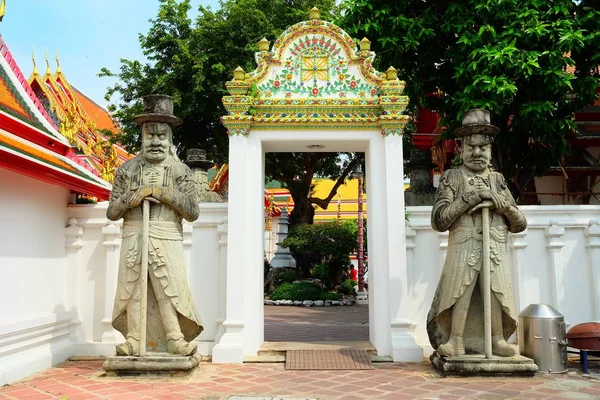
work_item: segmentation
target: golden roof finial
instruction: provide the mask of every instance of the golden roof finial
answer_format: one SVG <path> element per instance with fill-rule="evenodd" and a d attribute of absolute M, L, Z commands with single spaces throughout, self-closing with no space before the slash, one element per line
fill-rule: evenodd
<path fill-rule="evenodd" d="M 360 50 L 363 51 L 369 51 L 371 46 L 371 41 L 365 37 L 359 42 Z"/>
<path fill-rule="evenodd" d="M 6 2 L 5 0 L 2 0 L 0 4 L 0 21 L 1 23 L 5 14 Z"/>
<path fill-rule="evenodd" d="M 392 66 L 390 66 L 386 72 L 386 80 L 390 81 L 391 80 L 396 80 L 398 77 L 397 70 Z"/>
<path fill-rule="evenodd" d="M 240 67 L 242 66 L 238 66 L 234 71 L 234 80 L 241 81 L 243 81 L 245 77 L 245 71 Z"/>
<path fill-rule="evenodd" d="M 57 47 L 56 52 L 56 59 L 57 67 L 56 74 L 60 74 L 62 72 L 61 70 L 59 58 L 58 49 Z"/>
<path fill-rule="evenodd" d="M 50 76 L 51 74 L 51 70 L 48 56 L 48 52 L 46 48 L 45 57 L 45 59 L 47 67 L 45 74 L 46 76 Z"/>
<path fill-rule="evenodd" d="M 34 51 L 34 46 L 32 46 L 32 52 L 33 70 L 33 75 L 35 76 L 39 75 L 39 74 L 36 63 Z"/>
<path fill-rule="evenodd" d="M 310 19 L 320 19 L 321 14 L 319 9 L 317 7 L 313 7 L 310 11 L 309 9 L 309 15 Z"/>
<path fill-rule="evenodd" d="M 258 43 L 259 52 L 260 51 L 269 51 L 269 42 L 267 39 L 263 37 Z"/>

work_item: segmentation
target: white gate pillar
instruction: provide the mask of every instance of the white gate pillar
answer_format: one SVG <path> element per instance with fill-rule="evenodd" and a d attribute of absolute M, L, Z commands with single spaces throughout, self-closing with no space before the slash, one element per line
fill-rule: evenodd
<path fill-rule="evenodd" d="M 371 140 L 366 157 L 366 171 L 368 175 L 367 184 L 368 235 L 369 275 L 368 283 L 369 299 L 369 332 L 370 340 L 380 356 L 391 356 L 390 329 L 390 289 L 388 247 L 388 223 L 385 191 L 383 190 L 385 183 L 385 153 L 383 139 L 380 135 L 379 138 Z"/>
<path fill-rule="evenodd" d="M 246 162 L 247 138 L 244 134 L 231 134 L 229 141 L 229 179 L 228 214 L 228 236 L 226 282 L 226 305 L 225 320 L 222 325 L 224 329 L 224 333 L 220 340 L 213 349 L 212 360 L 216 363 L 242 363 L 244 356 L 244 331 L 246 319 L 245 306 L 246 287 L 245 283 L 247 271 L 245 267 L 247 259 L 247 248 L 248 244 L 246 240 L 247 179 Z"/>
<path fill-rule="evenodd" d="M 381 103 L 384 113 L 380 117 L 382 132 L 384 136 L 385 160 L 385 184 L 388 244 L 387 261 L 389 269 L 390 295 L 389 299 L 390 309 L 390 323 L 392 359 L 396 362 L 420 362 L 423 358 L 423 349 L 417 344 L 413 334 L 415 326 L 410 319 L 411 313 L 412 299 L 409 295 L 409 285 L 406 248 L 406 237 L 404 191 L 403 145 L 402 134 L 409 117 L 403 114 L 409 99 L 402 95 L 406 83 L 398 80 L 396 70 L 391 66 L 386 72 L 382 90 Z"/>
<path fill-rule="evenodd" d="M 246 271 L 244 304 L 246 315 L 244 331 L 245 340 L 244 355 L 256 355 L 264 339 L 264 287 L 263 283 L 264 267 L 264 179 L 264 156 L 261 140 L 257 138 L 255 134 L 251 133 L 248 138 L 246 152 L 246 193 L 244 197 L 246 220 L 246 257 L 244 264 Z"/>
<path fill-rule="evenodd" d="M 395 362 L 420 362 L 423 358 L 423 349 L 417 344 L 413 335 L 414 325 L 410 319 L 412 302 L 409 292 L 408 270 L 407 265 L 405 212 L 404 205 L 404 182 L 402 136 L 395 134 L 385 136 L 386 187 L 387 201 L 388 239 L 388 254 L 390 290 L 390 316 L 392 357 Z"/>

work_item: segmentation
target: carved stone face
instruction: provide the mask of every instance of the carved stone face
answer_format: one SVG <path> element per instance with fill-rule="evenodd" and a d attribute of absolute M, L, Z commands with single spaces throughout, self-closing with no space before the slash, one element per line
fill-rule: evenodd
<path fill-rule="evenodd" d="M 169 125 L 165 123 L 155 122 L 149 122 L 144 124 L 142 135 L 142 155 L 147 162 L 154 163 L 159 163 L 166 159 L 171 145 L 171 129 Z"/>
<path fill-rule="evenodd" d="M 474 137 L 463 141 L 462 153 L 463 165 L 470 170 L 477 173 L 484 172 L 490 164 L 492 147 L 489 140 L 478 140 L 479 138 Z"/>

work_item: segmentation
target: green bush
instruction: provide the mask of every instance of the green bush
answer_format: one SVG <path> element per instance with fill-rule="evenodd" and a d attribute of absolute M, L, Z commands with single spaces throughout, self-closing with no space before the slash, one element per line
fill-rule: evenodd
<path fill-rule="evenodd" d="M 290 300 L 294 301 L 299 300 L 321 300 L 322 290 L 314 284 L 305 282 L 301 282 L 299 283 L 284 283 L 277 287 L 269 296 L 271 300 Z"/>
<path fill-rule="evenodd" d="M 323 292 L 323 295 L 322 300 L 341 300 L 343 297 L 344 296 L 340 293 L 327 292 Z"/>
<path fill-rule="evenodd" d="M 292 228 L 282 245 L 289 248 L 295 258 L 304 260 L 309 267 L 313 269 L 317 267 L 317 273 L 321 274 L 324 268 L 323 263 L 327 268 L 327 280 L 329 289 L 338 285 L 342 282 L 344 273 L 351 267 L 349 255 L 356 250 L 357 242 L 356 232 L 351 223 L 332 222 L 328 223 L 310 225 L 306 224 L 297 225 Z M 307 276 L 303 272 L 300 276 Z"/>
<path fill-rule="evenodd" d="M 339 293 L 341 293 L 345 295 L 349 295 L 354 293 L 355 287 L 357 285 L 357 281 L 351 279 L 347 279 L 342 282 L 338 289 Z"/>
<path fill-rule="evenodd" d="M 278 283 L 290 283 L 298 279 L 297 275 L 295 272 L 291 271 L 283 271 L 277 275 L 277 279 Z"/>
<path fill-rule="evenodd" d="M 324 291 L 312 283 L 304 282 L 299 282 L 297 283 L 283 283 L 274 290 L 269 297 L 272 301 L 281 300 L 290 300 L 294 301 L 313 300 L 311 301 L 320 300 L 338 300 L 343 296 L 338 293 L 332 293 Z"/>
<path fill-rule="evenodd" d="M 327 263 L 323 261 L 323 263 L 318 264 L 312 268 L 311 275 L 312 279 L 313 278 L 319 279 L 322 283 L 323 282 L 328 288 L 330 283 L 329 280 L 329 268 Z"/>
<path fill-rule="evenodd" d="M 267 276 L 271 268 L 272 268 L 268 260 L 265 257 L 264 262 L 264 280 L 268 279 L 267 278 Z"/>

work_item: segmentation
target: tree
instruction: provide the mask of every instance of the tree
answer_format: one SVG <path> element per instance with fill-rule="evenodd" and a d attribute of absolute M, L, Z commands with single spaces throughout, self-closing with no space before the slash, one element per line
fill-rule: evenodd
<path fill-rule="evenodd" d="M 379 56 L 380 65 L 394 65 L 407 83 L 406 92 L 413 104 L 441 112 L 450 136 L 465 110 L 476 107 L 488 109 L 493 117 L 492 123 L 500 127 L 501 133 L 494 146 L 496 168 L 504 174 L 515 194 L 521 193 L 534 176 L 542 176 L 569 152 L 568 137 L 575 128 L 571 113 L 589 100 L 598 84 L 597 76 L 590 75 L 590 70 L 598 64 L 598 15 L 594 13 L 598 6 L 588 7 L 589 0 L 577 4 L 570 0 L 466 0 L 450 2 L 439 0 L 408 0 L 404 1 L 380 0 L 346 0 L 342 2 L 343 15 L 338 23 L 355 36 L 367 36 L 374 42 L 373 47 Z M 572 55 L 589 60 L 575 76 L 566 69 L 575 64 Z M 439 91 L 443 94 L 438 97 L 426 96 Z"/>
<path fill-rule="evenodd" d="M 316 5 L 321 11 L 324 18 L 332 18 L 335 8 L 335 0 L 223 0 L 216 12 L 200 6 L 200 14 L 193 24 L 188 16 L 190 0 L 160 0 L 158 15 L 151 23 L 150 32 L 139 36 L 142 51 L 149 61 L 145 63 L 135 60 L 121 60 L 121 71 L 114 73 L 104 68 L 99 75 L 117 78 L 118 82 L 107 90 L 107 102 L 116 94 L 117 103 L 110 108 L 122 125 L 123 135 L 116 137 L 131 151 L 139 150 L 139 129 L 132 121 L 132 117 L 142 111 L 140 98 L 151 93 L 164 93 L 174 96 L 175 113 L 183 119 L 183 125 L 174 131 L 174 142 L 182 154 L 186 148 L 199 146 L 207 150 L 209 157 L 219 163 L 227 163 L 228 141 L 226 131 L 218 119 L 226 113 L 222 105 L 222 97 L 226 94 L 225 82 L 231 79 L 233 70 L 239 65 L 248 72 L 256 68 L 254 56 L 261 38 L 265 37 L 272 42 L 289 26 L 306 19 L 310 8 Z M 277 154 L 269 153 L 266 158 L 266 177 L 282 181 L 290 191 L 296 205 L 290 217 L 292 223 L 312 223 L 314 215 L 313 204 L 326 208 L 338 187 L 361 159 L 360 155 L 348 154 L 344 156 L 334 153 L 299 153 Z M 330 177 L 338 182 L 329 196 L 323 199 L 310 197 L 313 176 Z"/>
<path fill-rule="evenodd" d="M 357 232 L 351 222 L 337 222 L 332 222 L 312 225 L 308 224 L 299 224 L 292 228 L 282 244 L 285 247 L 289 247 L 297 261 L 298 275 L 302 277 L 309 277 L 310 270 L 321 264 L 327 265 L 327 277 L 326 282 L 331 290 L 342 282 L 344 271 L 348 270 L 351 265 L 349 255 L 356 250 L 357 242 Z"/>

